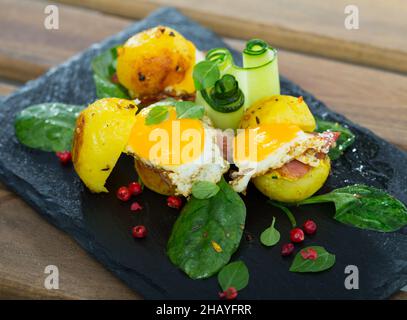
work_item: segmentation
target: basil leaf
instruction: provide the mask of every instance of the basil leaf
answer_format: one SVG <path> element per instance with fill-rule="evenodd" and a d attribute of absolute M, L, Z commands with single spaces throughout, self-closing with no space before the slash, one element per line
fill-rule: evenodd
<path fill-rule="evenodd" d="M 198 181 L 193 184 L 192 189 L 192 194 L 195 198 L 200 199 L 208 199 L 214 196 L 218 193 L 220 189 L 218 185 L 214 183 L 207 181 Z"/>
<path fill-rule="evenodd" d="M 195 119 L 202 119 L 205 110 L 203 106 L 195 104 L 194 102 L 188 101 L 177 101 L 175 103 L 177 118 L 180 119 L 186 118 Z"/>
<path fill-rule="evenodd" d="M 363 229 L 373 230 L 383 232 L 391 232 L 399 229 L 407 224 L 407 210 L 405 205 L 401 202 L 384 191 L 364 185 L 354 185 L 336 189 L 327 194 L 312 197 L 301 202 L 298 204 L 310 204 L 328 202 L 334 202 L 336 210 L 334 218 L 340 222 Z"/>
<path fill-rule="evenodd" d="M 232 255 L 238 247 L 241 239 L 245 222 L 246 210 L 244 203 L 240 197 L 230 186 L 223 178 L 218 184 L 220 190 L 216 195 L 208 199 L 197 199 L 193 195 L 184 207 L 173 228 L 167 247 L 167 253 L 171 261 L 193 279 L 206 278 L 218 272 L 224 265 L 228 263 Z"/>
<path fill-rule="evenodd" d="M 272 223 L 270 227 L 266 229 L 261 233 L 260 240 L 263 245 L 268 246 L 272 246 L 276 245 L 279 241 L 280 239 L 280 235 L 279 231 L 274 228 L 275 222 L 275 217 L 273 217 Z"/>
<path fill-rule="evenodd" d="M 123 98 L 130 98 L 127 89 L 118 83 L 114 83 L 112 80 L 112 76 L 116 73 L 117 53 L 117 46 L 108 50 L 93 58 L 92 63 L 93 76 L 96 88 L 96 93 L 98 98 L 112 97 Z"/>
<path fill-rule="evenodd" d="M 323 247 L 319 246 L 312 246 L 301 249 L 301 251 L 297 253 L 289 270 L 289 271 L 294 272 L 298 272 L 302 273 L 309 272 L 320 272 L 326 270 L 330 268 L 334 265 L 336 260 L 335 255 L 328 252 Z M 313 249 L 317 252 L 318 256 L 315 260 L 308 259 L 304 259 L 300 253 L 309 249 L 309 248 Z"/>
<path fill-rule="evenodd" d="M 153 107 L 149 112 L 145 120 L 146 125 L 151 125 L 158 124 L 162 122 L 168 118 L 168 109 L 166 106 L 162 105 L 158 105 L 158 106 Z"/>
<path fill-rule="evenodd" d="M 71 150 L 72 142 L 76 119 L 83 107 L 75 105 L 71 105 L 60 103 L 43 103 L 26 108 L 17 114 L 15 121 L 15 132 L 16 136 L 21 143 L 29 147 L 46 151 L 51 151 L 55 152 Z"/>
<path fill-rule="evenodd" d="M 228 288 L 233 287 L 238 291 L 244 289 L 247 285 L 249 281 L 249 272 L 247 267 L 243 261 L 236 261 L 229 264 L 222 268 L 218 275 L 218 280 L 219 284 L 223 291 L 227 290 Z"/>
<path fill-rule="evenodd" d="M 347 128 L 335 122 L 323 120 L 316 118 L 317 127 L 316 131 L 318 132 L 331 131 L 336 132 L 340 132 L 341 134 L 336 142 L 336 147 L 330 149 L 329 153 L 329 157 L 333 160 L 338 159 L 348 147 L 354 143 L 355 139 L 355 135 Z"/>
<path fill-rule="evenodd" d="M 209 60 L 204 60 L 195 65 L 193 72 L 193 78 L 196 90 L 199 91 L 213 86 L 220 77 L 220 72 L 217 63 Z"/>

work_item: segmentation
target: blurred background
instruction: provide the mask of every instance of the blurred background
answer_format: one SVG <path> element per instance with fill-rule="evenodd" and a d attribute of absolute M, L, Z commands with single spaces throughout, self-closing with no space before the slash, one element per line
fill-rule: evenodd
<path fill-rule="evenodd" d="M 162 6 L 174 6 L 185 14 L 216 32 L 232 47 L 242 49 L 247 39 L 262 38 L 278 49 L 280 73 L 312 93 L 334 110 L 361 124 L 402 149 L 407 150 L 407 1 L 403 0 L 235 0 L 120 0 L 67 0 L 57 1 L 27 0 L 0 0 L 0 96 L 6 96 L 19 88 L 26 82 L 39 76 L 51 68 L 96 42 L 116 33 Z M 130 299 L 139 298 L 76 245 L 73 240 L 47 223 L 17 197 L 0 185 L 0 298 L 91 298 Z M 61 290 L 53 291 L 43 290 L 43 268 L 50 260 L 61 268 Z M 407 300 L 407 293 L 399 292 L 394 298 Z M 50 16 L 56 12 L 58 20 Z"/>

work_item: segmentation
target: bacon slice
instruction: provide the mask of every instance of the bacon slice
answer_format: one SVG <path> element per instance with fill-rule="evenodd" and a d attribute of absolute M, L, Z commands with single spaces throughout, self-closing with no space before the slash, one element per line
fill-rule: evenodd
<path fill-rule="evenodd" d="M 294 159 L 295 160 L 290 161 L 280 168 L 275 170 L 283 177 L 294 179 L 298 179 L 304 176 L 307 172 L 311 170 L 312 167 L 299 161 Z"/>

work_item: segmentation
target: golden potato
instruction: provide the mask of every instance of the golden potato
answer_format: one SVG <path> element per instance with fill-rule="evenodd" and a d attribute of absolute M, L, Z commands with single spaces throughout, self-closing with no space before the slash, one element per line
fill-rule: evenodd
<path fill-rule="evenodd" d="M 132 96 L 142 99 L 156 96 L 166 92 L 174 94 L 172 95 L 194 93 L 195 89 L 192 77 L 192 73 L 196 58 L 196 49 L 192 42 L 188 41 L 178 32 L 168 27 L 159 26 L 134 35 L 122 47 L 118 48 L 117 71 L 118 80 L 123 86 L 127 88 Z"/>
<path fill-rule="evenodd" d="M 160 194 L 165 195 L 175 195 L 175 187 L 167 176 L 165 171 L 160 169 L 145 165 L 144 163 L 138 160 L 135 160 L 135 166 L 136 170 L 144 185 L 151 190 Z"/>
<path fill-rule="evenodd" d="M 295 124 L 305 131 L 311 132 L 315 130 L 316 126 L 315 120 L 306 103 L 301 97 L 297 98 L 292 96 L 282 95 L 275 95 L 260 100 L 256 102 L 248 108 L 242 118 L 240 126 L 242 128 L 256 127 L 260 124 L 283 123 Z"/>
<path fill-rule="evenodd" d="M 273 171 L 265 175 L 253 178 L 252 180 L 256 187 L 265 195 L 272 199 L 283 202 L 290 203 L 301 201 L 311 196 L 322 187 L 328 176 L 330 171 L 330 160 L 327 156 L 318 167 L 314 167 L 299 179 L 289 179 L 282 177 L 277 171 Z"/>
<path fill-rule="evenodd" d="M 81 179 L 92 192 L 108 192 L 104 186 L 107 179 L 124 149 L 128 141 L 131 130 L 135 121 L 135 115 L 137 111 L 137 107 L 133 101 L 129 100 L 114 98 L 106 98 L 96 101 L 83 110 L 77 120 L 73 143 L 72 154 L 72 158 L 75 170 Z"/>

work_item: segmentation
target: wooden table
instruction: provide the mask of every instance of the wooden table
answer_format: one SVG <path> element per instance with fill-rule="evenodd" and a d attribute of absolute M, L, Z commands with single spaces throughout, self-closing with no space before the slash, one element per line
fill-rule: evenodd
<path fill-rule="evenodd" d="M 367 0 L 356 0 L 352 2 L 360 7 L 360 30 L 348 31 L 343 26 L 345 1 L 337 0 L 326 1 L 320 0 L 280 1 L 252 0 L 248 6 L 245 0 L 208 0 L 200 3 L 198 7 L 188 0 L 119 1 L 105 0 L 69 0 L 59 1 L 60 29 L 51 31 L 44 29 L 44 7 L 50 3 L 45 1 L 11 0 L 0 0 L 0 95 L 6 95 L 14 91 L 26 81 L 35 78 L 50 68 L 92 44 L 119 31 L 133 22 L 130 18 L 140 19 L 160 5 L 174 4 L 186 14 L 209 26 L 225 37 L 227 42 L 238 49 L 245 43 L 241 39 L 252 37 L 262 37 L 281 49 L 279 55 L 281 73 L 294 81 L 328 104 L 332 109 L 369 128 L 384 138 L 407 151 L 407 76 L 407 42 L 405 36 L 407 32 L 407 3 L 400 0 L 393 0 L 367 5 Z M 125 285 L 86 253 L 69 237 L 46 222 L 19 198 L 0 185 L 0 298 L 127 299 L 137 299 L 142 298 L 128 289 Z M 49 264 L 58 265 L 60 273 L 60 290 L 47 291 L 43 285 L 45 277 L 44 268 Z M 395 295 L 395 299 L 407 299 L 407 294 L 402 292 Z"/>

